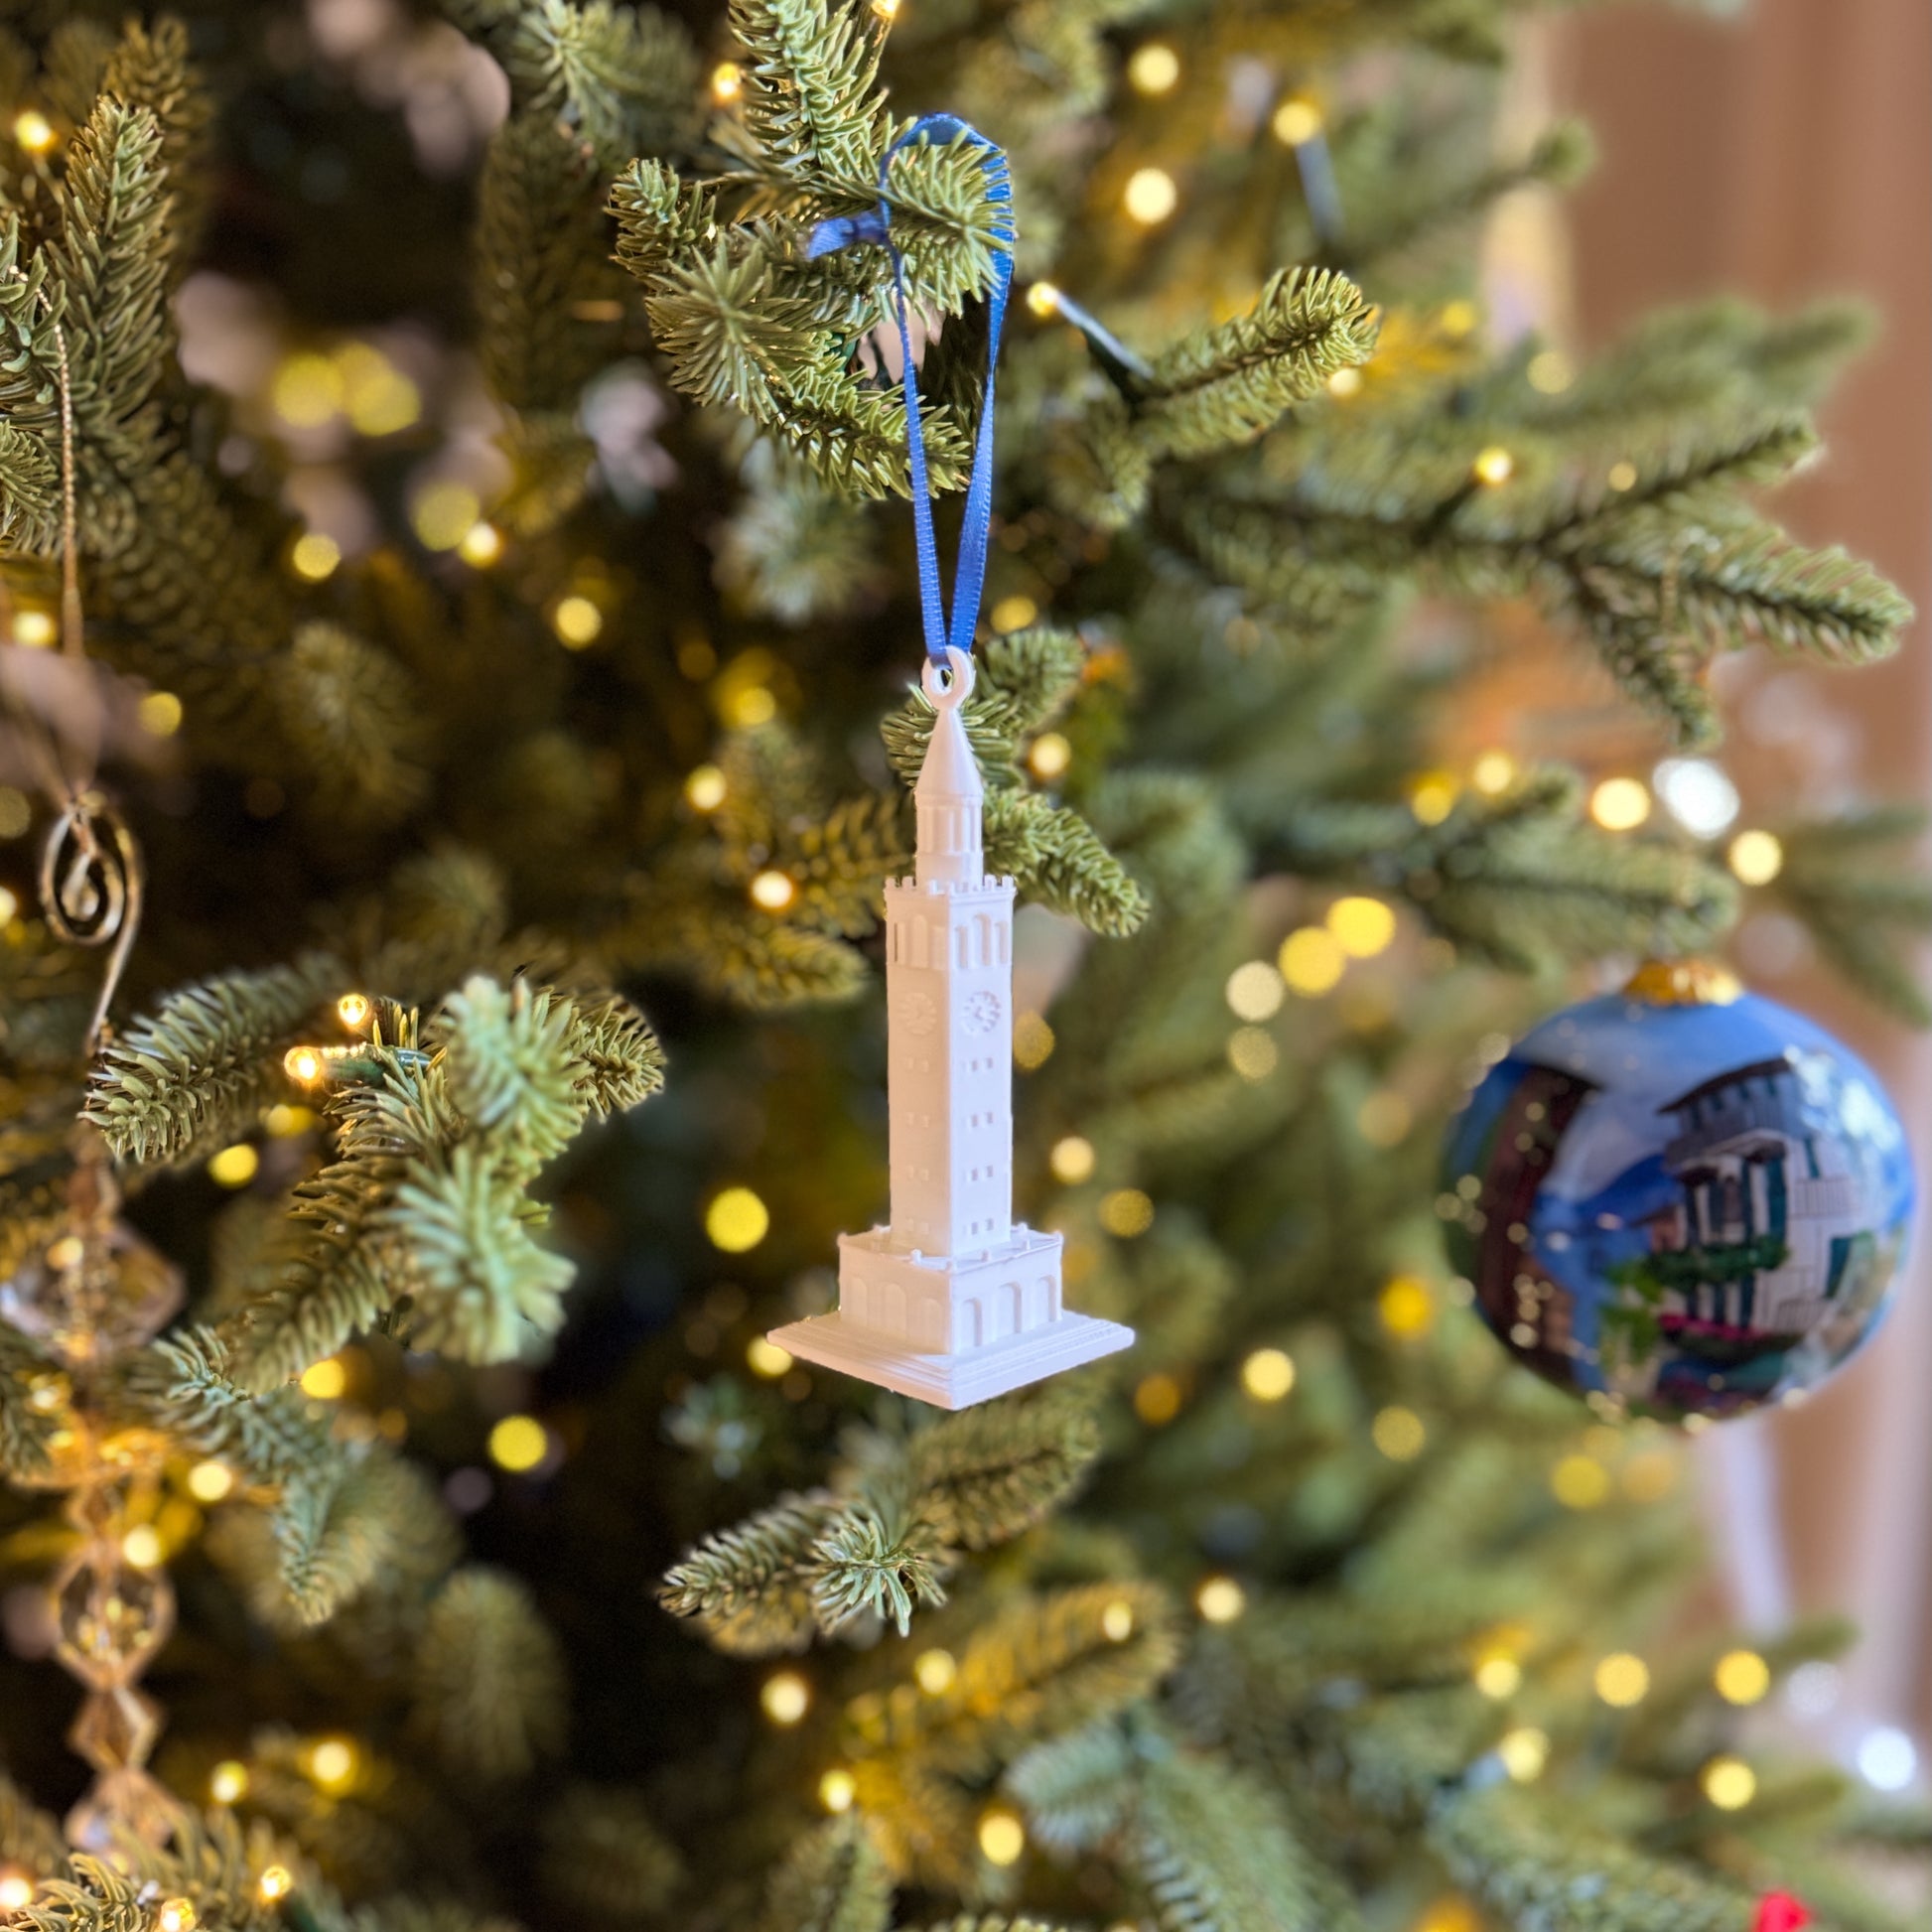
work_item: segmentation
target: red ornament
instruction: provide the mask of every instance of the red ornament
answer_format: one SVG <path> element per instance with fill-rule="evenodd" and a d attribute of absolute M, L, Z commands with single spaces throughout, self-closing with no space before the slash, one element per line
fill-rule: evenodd
<path fill-rule="evenodd" d="M 1797 1932 L 1811 1922 L 1811 1914 L 1802 1902 L 1790 1894 L 1780 1891 L 1773 1891 L 1763 1895 L 1758 1901 L 1752 1932 Z"/>

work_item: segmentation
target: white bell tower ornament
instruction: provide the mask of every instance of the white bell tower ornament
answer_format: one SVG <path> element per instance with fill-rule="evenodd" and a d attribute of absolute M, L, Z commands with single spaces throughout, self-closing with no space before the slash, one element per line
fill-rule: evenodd
<path fill-rule="evenodd" d="M 835 1312 L 781 1326 L 769 1338 L 793 1355 L 948 1409 L 962 1408 L 1127 1347 L 1133 1330 L 1062 1308 L 1062 1237 L 1012 1222 L 1012 945 L 1015 881 L 986 876 L 982 847 L 983 781 L 959 713 L 975 677 L 970 656 L 949 647 L 947 674 L 928 659 L 921 682 L 937 713 L 915 788 L 915 876 L 885 887 L 889 1050 L 891 1226 L 840 1238 L 840 1303 Z"/>

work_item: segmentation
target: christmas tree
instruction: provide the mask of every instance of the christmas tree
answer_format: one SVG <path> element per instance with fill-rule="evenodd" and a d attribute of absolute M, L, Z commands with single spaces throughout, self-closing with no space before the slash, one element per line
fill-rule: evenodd
<path fill-rule="evenodd" d="M 1521 0 L 450 0 L 436 8 L 9 0 L 0 37 L 0 587 L 7 601 L 0 1338 L 0 1916 L 50 1932 L 477 1932 L 508 1923 L 809 1932 L 1101 1926 L 1179 1932 L 1740 1932 L 1799 1923 L 1903 1932 L 1929 1826 L 1752 1732 L 1749 1708 L 1845 1632 L 1735 1633 L 1685 1609 L 1702 1549 L 1673 1436 L 1595 1415 L 1508 1361 L 1445 1256 L 1441 1125 L 1521 1023 L 1619 962 L 1717 952 L 1746 894 L 1782 905 L 1871 996 L 1923 1018 L 1898 942 L 1932 906 L 1894 860 L 1910 820 L 1888 808 L 1725 845 L 1467 738 L 1469 684 L 1532 661 L 1642 717 L 1658 751 L 1714 743 L 1711 660 L 1744 646 L 1851 664 L 1891 648 L 1907 610 L 1863 565 L 1786 537 L 1759 498 L 1816 448 L 1807 413 L 1864 327 L 1839 307 L 1769 317 L 1731 300 L 1658 317 L 1588 365 L 1485 317 L 1475 242 L 1501 197 L 1574 181 L 1589 151 L 1578 126 L 1499 152 L 1496 103 Z M 995 532 L 968 733 L 984 773 L 987 864 L 1019 882 L 1016 1185 L 1029 1221 L 1062 1235 L 1068 1302 L 1138 1330 L 1131 1351 L 951 1417 L 793 1361 L 765 1331 L 831 1305 L 836 1236 L 880 1217 L 886 1180 L 880 893 L 911 863 L 910 782 L 928 737 L 886 207 L 920 340 L 923 439 L 942 531 L 954 531 L 987 390 L 987 294 L 1009 244 L 977 146 L 894 140 L 929 112 L 968 119 L 1009 157 L 1018 301 L 1001 363 Z"/>

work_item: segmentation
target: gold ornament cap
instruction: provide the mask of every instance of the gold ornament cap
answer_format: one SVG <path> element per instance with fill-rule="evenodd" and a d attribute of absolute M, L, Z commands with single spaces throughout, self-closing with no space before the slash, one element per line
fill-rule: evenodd
<path fill-rule="evenodd" d="M 1735 975 L 1718 961 L 1702 958 L 1671 960 L 1649 960 L 1640 966 L 1624 986 L 1623 996 L 1659 1006 L 1728 1006 L 1740 998 L 1744 989 Z"/>

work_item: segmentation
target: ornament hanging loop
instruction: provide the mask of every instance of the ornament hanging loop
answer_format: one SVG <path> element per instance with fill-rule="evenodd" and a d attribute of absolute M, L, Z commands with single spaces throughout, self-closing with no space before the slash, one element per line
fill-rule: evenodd
<path fill-rule="evenodd" d="M 913 513 L 922 623 L 928 662 L 943 666 L 950 650 L 970 654 L 978 622 L 991 529 L 996 385 L 999 351 L 1014 273 L 1015 230 L 1010 171 L 1004 149 L 954 115 L 933 113 L 911 122 L 887 149 L 879 170 L 879 198 L 875 210 L 818 222 L 804 247 L 808 261 L 862 243 L 884 245 L 892 263 L 892 311 L 899 342 L 906 430 L 908 489 Z M 941 583 L 903 258 L 892 235 L 891 170 L 895 158 L 911 144 L 959 142 L 980 152 L 994 255 L 987 297 L 988 365 L 962 519 L 950 618 Z"/>
<path fill-rule="evenodd" d="M 959 708 L 970 694 L 975 683 L 975 670 L 971 656 L 957 647 L 948 645 L 943 663 L 928 657 L 921 667 L 921 686 L 927 698 L 937 711 L 950 711 Z"/>
<path fill-rule="evenodd" d="M 42 906 L 50 928 L 63 942 L 88 948 L 113 945 L 87 1037 L 89 1057 L 104 1036 L 107 1011 L 120 980 L 140 922 L 145 883 L 139 850 L 124 820 L 95 792 L 70 797 L 51 830 L 42 853 L 39 886 Z"/>

